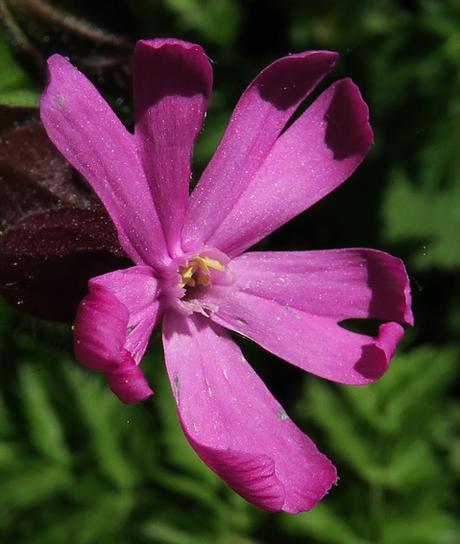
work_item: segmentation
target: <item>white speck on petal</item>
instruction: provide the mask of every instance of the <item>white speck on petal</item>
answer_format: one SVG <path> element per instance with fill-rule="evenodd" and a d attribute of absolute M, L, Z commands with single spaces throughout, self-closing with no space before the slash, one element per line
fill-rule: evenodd
<path fill-rule="evenodd" d="M 282 421 L 285 421 L 289 419 L 289 417 L 285 411 L 284 409 L 280 409 L 277 413 L 277 417 Z"/>
<path fill-rule="evenodd" d="M 62 95 L 57 95 L 55 98 L 55 103 L 58 108 L 63 108 L 65 104 L 65 97 Z"/>
<path fill-rule="evenodd" d="M 180 380 L 178 375 L 177 374 L 174 378 L 173 383 L 174 384 L 173 391 L 175 398 L 177 404 L 179 404 L 179 400 L 180 384 Z"/>
<path fill-rule="evenodd" d="M 207 389 L 208 396 L 211 397 L 213 396 L 213 392 L 211 387 L 208 381 L 206 379 L 205 382 Z"/>

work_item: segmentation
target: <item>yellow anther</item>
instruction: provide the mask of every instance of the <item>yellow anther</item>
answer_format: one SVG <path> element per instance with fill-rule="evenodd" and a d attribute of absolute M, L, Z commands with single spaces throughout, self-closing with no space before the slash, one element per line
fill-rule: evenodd
<path fill-rule="evenodd" d="M 200 286 L 205 287 L 211 285 L 210 269 L 221 271 L 225 270 L 224 265 L 217 260 L 210 257 L 198 255 L 189 261 L 186 265 L 179 268 L 179 271 L 181 278 L 179 285 L 180 288 Z"/>
<path fill-rule="evenodd" d="M 220 271 L 224 271 L 225 267 L 218 260 L 205 256 L 206 257 L 198 256 L 193 260 L 197 263 L 198 267 L 202 268 L 204 272 L 209 273 L 209 268 L 211 268 Z"/>
<path fill-rule="evenodd" d="M 180 267 L 180 274 L 182 279 L 179 285 L 182 289 L 186 286 L 194 287 L 195 285 L 195 281 L 193 277 L 194 274 L 196 270 L 196 267 L 192 265 L 193 266 Z"/>
<path fill-rule="evenodd" d="M 192 266 L 188 266 L 184 268 L 184 269 L 181 273 L 182 278 L 185 280 L 191 279 L 195 271 L 195 268 Z"/>

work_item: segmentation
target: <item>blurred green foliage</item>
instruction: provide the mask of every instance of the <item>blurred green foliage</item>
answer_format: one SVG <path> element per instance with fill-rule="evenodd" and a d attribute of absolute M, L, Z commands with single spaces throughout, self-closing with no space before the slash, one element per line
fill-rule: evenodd
<path fill-rule="evenodd" d="M 3 34 L 0 32 L 0 104 L 20 106 L 37 106 L 40 91 L 38 85 L 34 84 L 33 80 L 18 65 L 15 61 L 8 47 Z"/>
<path fill-rule="evenodd" d="M 454 0 L 379 0 L 375 2 L 328 0 L 324 2 L 233 0 L 117 0 L 115 9 L 108 10 L 98 2 L 55 1 L 56 6 L 130 39 L 149 36 L 175 36 L 201 43 L 215 62 L 215 90 L 205 128 L 194 158 L 198 172 L 212 153 L 239 93 L 254 75 L 271 60 L 292 51 L 317 48 L 338 50 L 342 55 L 337 74 L 353 76 L 369 103 L 377 144 L 363 166 L 345 186 L 263 243 L 264 249 L 357 246 L 380 247 L 406 259 L 413 283 L 416 323 L 382 381 L 365 388 L 338 387 L 280 365 L 263 351 L 245 346 L 251 360 L 297 422 L 337 464 L 341 478 L 338 486 L 311 512 L 296 516 L 265 514 L 230 492 L 197 458 L 182 435 L 163 368 L 158 339 L 153 339 L 151 352 L 144 364 L 157 394 L 141 406 L 121 406 L 100 377 L 77 367 L 71 356 L 70 331 L 31 320 L 2 305 L 0 311 L 0 541 L 24 544 L 91 543 L 242 544 L 279 542 L 342 544 L 460 544 L 459 500 L 455 491 L 460 479 L 460 403 L 453 393 L 460 377 L 460 152 L 460 4 Z M 9 50 L 4 36 L 0 36 L 0 102 L 25 105 L 35 104 L 40 83 Z M 128 103 L 126 94 L 110 92 L 114 105 Z M 67 55 L 74 51 L 64 39 L 57 49 Z"/>

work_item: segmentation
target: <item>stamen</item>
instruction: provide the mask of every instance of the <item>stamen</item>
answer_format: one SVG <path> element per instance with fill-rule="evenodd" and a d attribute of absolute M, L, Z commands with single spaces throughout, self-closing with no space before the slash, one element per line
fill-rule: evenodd
<path fill-rule="evenodd" d="M 179 267 L 179 273 L 181 277 L 181 281 L 179 283 L 179 288 L 193 287 L 197 286 L 208 287 L 211 283 L 211 270 L 213 269 L 222 272 L 225 270 L 225 266 L 219 261 L 210 257 L 198 255 L 192 259 L 184 266 Z"/>
<path fill-rule="evenodd" d="M 215 269 L 220 271 L 224 271 L 225 269 L 224 265 L 217 260 L 206 256 L 204 257 L 200 256 L 196 256 L 194 260 L 195 260 L 200 268 L 202 268 L 205 273 L 209 273 L 209 268 Z"/>
<path fill-rule="evenodd" d="M 187 286 L 194 287 L 195 285 L 195 281 L 193 277 L 193 276 L 195 272 L 195 267 L 193 266 L 188 266 L 184 267 L 180 267 L 179 271 L 182 279 L 179 285 L 182 289 L 183 288 Z"/>

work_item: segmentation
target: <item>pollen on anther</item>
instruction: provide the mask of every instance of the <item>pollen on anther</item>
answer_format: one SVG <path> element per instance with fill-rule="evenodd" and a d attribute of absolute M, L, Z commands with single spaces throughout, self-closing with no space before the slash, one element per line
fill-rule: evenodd
<path fill-rule="evenodd" d="M 180 288 L 192 288 L 198 286 L 203 287 L 207 287 L 211 285 L 211 273 L 213 269 L 221 272 L 225 270 L 224 265 L 216 259 L 206 256 L 197 255 L 186 263 L 185 265 L 179 267 L 180 280 L 179 285 Z"/>

